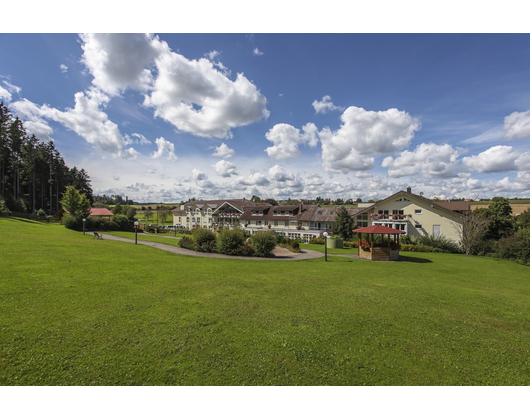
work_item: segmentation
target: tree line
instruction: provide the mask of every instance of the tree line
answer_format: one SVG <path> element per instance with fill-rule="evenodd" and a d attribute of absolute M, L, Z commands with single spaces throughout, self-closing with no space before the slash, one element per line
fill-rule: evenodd
<path fill-rule="evenodd" d="M 460 235 L 463 251 L 469 255 L 488 255 L 517 261 L 526 264 L 530 264 L 530 210 L 526 210 L 519 215 L 513 217 L 512 208 L 508 199 L 501 197 L 494 197 L 487 208 L 479 208 L 463 216 Z"/>
<path fill-rule="evenodd" d="M 39 208 L 52 215 L 62 207 L 60 202 L 67 186 L 73 186 L 79 191 L 85 194 L 90 203 L 93 199 L 93 192 L 89 175 L 84 169 L 69 168 L 52 141 L 45 142 L 41 141 L 34 135 L 28 135 L 23 123 L 18 117 L 14 117 L 8 107 L 1 101 L 0 106 L 0 207 L 6 210 L 23 213 L 35 213 Z"/>

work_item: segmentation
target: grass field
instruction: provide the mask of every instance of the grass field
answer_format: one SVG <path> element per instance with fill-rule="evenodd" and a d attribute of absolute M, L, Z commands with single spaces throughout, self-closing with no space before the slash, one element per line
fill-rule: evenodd
<path fill-rule="evenodd" d="M 322 259 L 294 262 L 223 260 L 180 256 L 148 247 L 112 241 L 98 241 L 60 226 L 0 217 L 0 385 L 245 385 L 262 384 L 289 385 L 530 385 L 530 268 L 502 260 L 446 254 L 405 254 L 408 260 L 396 263 L 380 263 L 330 256 L 328 264 Z"/>

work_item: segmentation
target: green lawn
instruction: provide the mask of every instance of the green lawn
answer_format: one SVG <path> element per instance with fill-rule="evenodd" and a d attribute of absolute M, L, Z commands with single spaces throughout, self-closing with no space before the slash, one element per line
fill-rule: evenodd
<path fill-rule="evenodd" d="M 177 234 L 177 236 L 172 235 L 160 234 L 154 234 L 142 235 L 138 234 L 138 241 L 146 241 L 150 242 L 161 243 L 174 246 L 179 246 L 179 237 L 186 236 L 190 235 L 181 235 Z M 106 234 L 124 238 L 135 239 L 135 233 L 118 231 L 113 231 L 109 232 L 103 232 L 104 238 Z"/>
<path fill-rule="evenodd" d="M 246 385 L 259 384 L 294 385 L 530 385 L 530 268 L 506 261 L 460 255 L 409 253 L 407 262 L 381 263 L 331 256 L 327 264 L 323 259 L 293 262 L 224 260 L 180 256 L 152 248 L 111 241 L 99 241 L 60 226 L 0 217 L 0 385 Z"/>

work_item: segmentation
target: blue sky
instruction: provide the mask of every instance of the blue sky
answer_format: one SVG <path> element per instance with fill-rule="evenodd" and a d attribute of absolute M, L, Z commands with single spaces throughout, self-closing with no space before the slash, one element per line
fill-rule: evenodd
<path fill-rule="evenodd" d="M 68 165 L 88 169 L 96 193 L 121 193 L 140 201 L 174 202 L 189 198 L 240 197 L 313 198 L 318 195 L 335 198 L 382 198 L 408 186 L 431 197 L 530 197 L 530 35 L 523 34 L 160 34 L 150 35 L 0 34 L 0 97 L 41 140 L 53 139 Z"/>

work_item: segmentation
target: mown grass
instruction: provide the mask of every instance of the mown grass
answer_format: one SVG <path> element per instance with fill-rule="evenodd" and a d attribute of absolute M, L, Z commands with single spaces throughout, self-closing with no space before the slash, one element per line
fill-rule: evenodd
<path fill-rule="evenodd" d="M 165 244 L 178 247 L 179 245 L 179 238 L 183 236 L 190 236 L 188 235 L 179 235 L 177 234 L 176 238 L 174 235 L 156 234 L 140 235 L 139 233 L 138 237 L 138 241 L 145 241 Z M 104 232 L 104 238 L 106 234 L 119 237 L 131 239 L 135 240 L 135 233 L 118 231 L 112 231 L 110 232 Z"/>
<path fill-rule="evenodd" d="M 528 385 L 530 381 L 530 268 L 494 259 L 445 254 L 406 254 L 408 262 L 380 263 L 330 256 L 328 264 L 322 259 L 292 262 L 224 260 L 181 256 L 151 248 L 112 241 L 99 241 L 56 225 L 0 218 L 0 385 L 251 385 L 255 384 L 300 385 Z"/>

